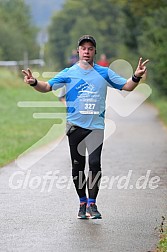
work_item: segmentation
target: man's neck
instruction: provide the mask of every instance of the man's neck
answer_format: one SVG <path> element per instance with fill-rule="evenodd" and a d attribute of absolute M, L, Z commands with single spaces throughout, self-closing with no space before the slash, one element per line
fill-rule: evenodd
<path fill-rule="evenodd" d="M 88 70 L 92 68 L 94 64 L 94 62 L 88 63 L 87 61 L 81 60 L 80 60 L 78 64 L 79 66 L 80 67 L 85 70 Z"/>

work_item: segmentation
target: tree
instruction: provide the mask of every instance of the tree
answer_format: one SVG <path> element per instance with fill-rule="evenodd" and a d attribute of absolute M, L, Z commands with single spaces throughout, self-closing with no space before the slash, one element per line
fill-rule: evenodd
<path fill-rule="evenodd" d="M 159 92 L 160 93 L 164 95 L 167 95 L 167 81 L 166 83 L 167 75 L 166 71 L 167 63 L 167 59 L 166 55 L 167 49 L 167 45 L 166 41 L 167 35 L 167 7 L 162 7 L 158 9 L 153 11 L 150 16 L 145 17 L 143 20 L 143 34 L 138 37 L 139 51 L 142 52 L 144 51 L 145 56 L 149 58 L 151 62 L 150 61 L 151 80 L 155 85 Z"/>
<path fill-rule="evenodd" d="M 150 64 L 148 65 L 149 71 L 148 76 L 151 82 L 161 94 L 167 95 L 167 87 L 166 78 L 167 76 L 166 71 L 167 61 L 165 53 L 163 53 L 167 51 L 166 36 L 167 38 L 167 4 L 166 0 L 142 0 L 140 1 L 136 0 L 117 0 L 117 4 L 121 4 L 124 15 L 124 28 L 122 31 L 122 40 L 125 51 L 127 55 L 126 59 L 130 55 L 131 58 L 130 61 L 137 56 L 142 56 L 150 59 Z"/>
<path fill-rule="evenodd" d="M 134 65 L 140 56 L 150 59 L 150 64 L 148 65 L 149 71 L 153 83 L 157 84 L 162 93 L 167 95 L 166 72 L 167 61 L 165 52 L 167 51 L 166 36 L 167 38 L 167 7 L 166 0 L 140 0 L 106 0 L 100 1 L 96 0 L 92 0 L 91 5 L 89 0 L 76 1 L 68 0 L 64 6 L 63 10 L 55 15 L 52 21 L 49 32 L 50 38 L 49 44 L 53 58 L 58 63 L 58 67 L 62 68 L 66 66 L 66 58 L 74 47 L 77 46 L 76 42 L 79 37 L 84 34 L 92 34 L 97 40 L 97 52 L 99 53 L 104 52 L 107 56 L 113 60 L 118 57 L 124 58 L 133 65 Z"/>
<path fill-rule="evenodd" d="M 77 47 L 77 41 L 80 36 L 84 34 L 90 34 L 94 35 L 97 40 L 98 47 L 97 49 L 98 53 L 104 52 L 110 57 L 115 57 L 117 54 L 117 50 L 119 42 L 118 33 L 119 20 L 120 16 L 120 10 L 118 5 L 114 4 L 112 0 L 102 0 L 104 1 L 91 0 L 91 6 L 89 0 L 78 1 L 74 1 L 68 0 L 60 12 L 56 13 L 49 28 L 49 42 L 50 54 L 54 61 L 59 64 L 58 65 L 60 69 L 66 65 L 66 58 L 74 47 Z M 89 6 L 89 8 L 86 7 Z"/>
<path fill-rule="evenodd" d="M 29 58 L 33 58 L 37 56 L 39 51 L 37 46 L 36 37 L 37 31 L 31 23 L 31 19 L 30 12 L 29 8 L 25 4 L 23 0 L 6 0 L 4 1 L 0 1 L 0 21 L 1 25 L 0 30 L 0 36 L 1 38 L 0 43 L 0 47 L 1 55 L 0 53 L 1 60 L 19 60 L 23 59 L 24 52 L 28 52 Z"/>

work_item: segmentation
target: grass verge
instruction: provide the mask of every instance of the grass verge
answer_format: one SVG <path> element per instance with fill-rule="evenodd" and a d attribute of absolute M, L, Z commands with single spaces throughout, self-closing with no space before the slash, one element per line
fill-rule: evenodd
<path fill-rule="evenodd" d="M 54 140 L 64 133 L 64 126 L 62 126 L 60 119 L 33 119 L 33 113 L 36 112 L 61 113 L 65 114 L 65 108 L 21 108 L 17 106 L 17 103 L 21 101 L 56 101 L 57 99 L 55 95 L 51 92 L 45 94 L 37 92 L 23 82 L 23 78 L 19 77 L 16 72 L 11 72 L 4 69 L 0 69 L 0 106 L 1 110 L 0 123 L 1 127 L 0 134 L 0 167 L 14 160 L 21 154 L 30 147 L 41 139 L 49 130 L 54 124 L 58 125 L 56 132 L 55 131 L 50 140 Z"/>
<path fill-rule="evenodd" d="M 162 221 L 160 229 L 160 239 L 157 246 L 156 250 L 153 252 L 167 252 L 167 225 L 166 221 L 164 217 L 162 217 Z"/>
<path fill-rule="evenodd" d="M 152 94 L 149 99 L 152 104 L 158 109 L 158 115 L 160 119 L 164 124 L 166 127 L 167 125 L 167 97 L 162 95 L 153 85 L 152 88 Z"/>
<path fill-rule="evenodd" d="M 159 118 L 163 121 L 166 126 L 167 126 L 167 99 L 165 98 L 163 98 L 159 99 L 161 98 L 157 99 L 158 100 L 154 101 L 155 106 L 158 108 L 159 114 Z"/>

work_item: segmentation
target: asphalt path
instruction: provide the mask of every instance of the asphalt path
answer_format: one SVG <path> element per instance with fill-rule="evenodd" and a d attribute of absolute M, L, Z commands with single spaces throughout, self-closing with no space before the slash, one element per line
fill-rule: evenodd
<path fill-rule="evenodd" d="M 162 216 L 166 216 L 167 204 L 167 130 L 159 120 L 155 108 L 145 103 L 137 109 L 128 117 L 122 117 L 118 115 L 113 111 L 113 120 L 116 126 L 116 130 L 104 143 L 102 159 L 102 164 L 103 176 L 100 191 L 97 200 L 98 209 L 102 214 L 102 220 L 80 220 L 76 218 L 79 205 L 79 201 L 73 186 L 71 179 L 71 166 L 68 146 L 66 137 L 52 148 L 48 146 L 41 148 L 38 152 L 47 154 L 31 167 L 23 167 L 14 162 L 5 167 L 0 169 L 0 252 L 11 252 L 15 251 L 22 252 L 79 252 L 77 251 L 90 252 L 100 251 L 109 252 L 145 252 L 153 250 L 158 240 L 158 230 L 162 220 Z M 27 163 L 31 162 L 32 156 L 27 154 Z M 48 154 L 48 147 L 51 151 Z"/>

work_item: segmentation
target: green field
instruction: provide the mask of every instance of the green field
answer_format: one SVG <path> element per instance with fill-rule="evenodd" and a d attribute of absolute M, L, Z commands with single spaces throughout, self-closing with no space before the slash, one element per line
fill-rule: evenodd
<path fill-rule="evenodd" d="M 23 82 L 23 77 L 18 75 L 18 73 L 14 71 L 13 72 L 2 69 L 0 69 L 0 107 L 1 111 L 0 122 L 1 127 L 0 134 L 0 165 L 1 167 L 17 158 L 19 154 L 23 153 L 25 151 L 43 137 L 44 137 L 51 127 L 55 122 L 58 126 L 56 131 L 52 135 L 51 139 L 48 139 L 48 141 L 52 141 L 64 133 L 64 125 L 60 124 L 62 120 L 56 119 L 34 119 L 32 114 L 37 112 L 58 113 L 64 112 L 63 115 L 65 118 L 65 108 L 22 108 L 17 106 L 17 103 L 21 101 L 57 101 L 57 97 L 51 92 L 47 93 L 41 93 L 37 92 L 31 87 L 27 85 Z"/>

